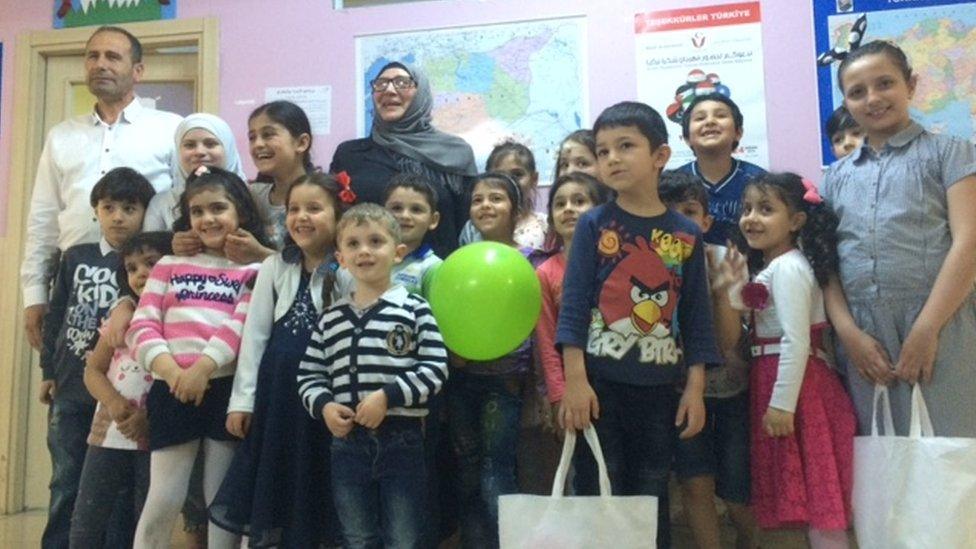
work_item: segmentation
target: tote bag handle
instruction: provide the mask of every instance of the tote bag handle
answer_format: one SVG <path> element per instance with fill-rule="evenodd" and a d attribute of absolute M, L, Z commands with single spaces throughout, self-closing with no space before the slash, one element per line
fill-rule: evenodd
<path fill-rule="evenodd" d="M 576 443 L 577 435 L 576 431 L 572 429 L 566 429 L 563 448 L 559 464 L 554 479 L 552 491 L 552 497 L 562 497 L 564 493 L 564 488 L 571 463 Z M 597 463 L 599 475 L 600 497 L 611 497 L 611 487 L 604 457 L 595 429 L 592 425 L 583 431 L 584 436 Z"/>
<path fill-rule="evenodd" d="M 884 426 L 884 435 L 891 436 L 895 435 L 889 395 L 887 386 L 882 384 L 876 384 L 874 390 L 871 429 L 871 436 L 875 437 L 879 436 L 878 421 L 879 402 L 883 399 L 882 410 Z"/>
<path fill-rule="evenodd" d="M 916 383 L 913 387 L 912 392 L 912 398 L 911 415 L 909 435 L 910 438 L 929 438 L 935 436 L 933 426 L 921 391 L 920 384 Z"/>

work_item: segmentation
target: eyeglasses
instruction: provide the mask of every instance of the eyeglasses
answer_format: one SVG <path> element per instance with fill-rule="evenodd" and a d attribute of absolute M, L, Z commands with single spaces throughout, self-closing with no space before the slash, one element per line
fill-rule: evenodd
<path fill-rule="evenodd" d="M 377 78 L 370 82 L 373 92 L 385 92 L 391 82 L 395 90 L 399 91 L 411 88 L 415 86 L 414 80 L 408 76 L 399 76 L 392 78 Z"/>

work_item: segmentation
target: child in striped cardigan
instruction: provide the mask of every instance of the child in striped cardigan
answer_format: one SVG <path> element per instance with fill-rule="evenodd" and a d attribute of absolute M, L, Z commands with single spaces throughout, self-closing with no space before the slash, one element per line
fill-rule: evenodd
<path fill-rule="evenodd" d="M 331 463 L 334 500 L 346 546 L 357 547 L 389 546 L 420 547 L 426 519 L 426 480 L 423 425 L 429 399 L 443 387 L 447 377 L 447 354 L 436 322 L 425 299 L 391 283 L 391 267 L 402 260 L 407 248 L 401 241 L 400 226 L 392 214 L 372 203 L 358 205 L 344 213 L 337 230 L 338 261 L 356 280 L 356 290 L 327 309 L 313 333 L 297 377 L 299 394 L 312 416 L 323 421 L 334 436 Z"/>
<path fill-rule="evenodd" d="M 206 251 L 193 256 L 164 256 L 153 268 L 126 336 L 128 344 L 136 350 L 137 359 L 152 372 L 154 380 L 147 399 L 149 423 L 150 488 L 136 531 L 135 547 L 168 547 L 176 516 L 185 497 L 194 460 L 202 442 L 204 453 L 204 492 L 208 505 L 213 498 L 231 460 L 235 444 L 225 428 L 225 415 L 231 390 L 243 324 L 259 264 L 240 265 L 224 257 L 224 241 L 230 235 L 245 229 L 260 240 L 264 238 L 263 222 L 242 179 L 229 171 L 201 166 L 189 180 L 180 201 L 180 215 L 174 226 L 175 230 L 190 230 L 199 237 Z M 210 548 L 232 547 L 237 543 L 236 536 L 211 524 L 208 535 Z"/>

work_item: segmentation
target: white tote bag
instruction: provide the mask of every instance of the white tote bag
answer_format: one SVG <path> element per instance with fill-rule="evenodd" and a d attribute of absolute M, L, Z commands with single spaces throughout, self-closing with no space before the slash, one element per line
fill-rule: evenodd
<path fill-rule="evenodd" d="M 592 426 L 583 432 L 597 462 L 599 473 L 600 495 L 564 497 L 563 492 L 576 441 L 576 432 L 567 430 L 562 454 L 555 478 L 551 497 L 531 495 L 502 495 L 499 500 L 499 530 L 501 548 L 563 549 L 608 548 L 622 549 L 654 547 L 657 533 L 657 498 L 650 496 L 613 497 L 603 455 L 595 430 Z"/>
<path fill-rule="evenodd" d="M 913 388 L 909 437 L 893 436 L 894 432 L 887 387 L 878 385 L 875 389 L 871 435 L 856 437 L 854 443 L 854 477 L 852 501 L 857 542 L 862 549 L 976 549 L 976 438 L 936 437 L 918 384 Z M 881 400 L 885 434 L 879 434 L 877 422 Z M 976 394 L 971 405 L 976 406 Z"/>

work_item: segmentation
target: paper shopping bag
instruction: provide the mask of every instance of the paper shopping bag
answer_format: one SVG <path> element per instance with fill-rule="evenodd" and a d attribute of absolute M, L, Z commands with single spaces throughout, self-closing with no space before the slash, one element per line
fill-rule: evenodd
<path fill-rule="evenodd" d="M 859 547 L 863 549 L 976 549 L 976 438 L 936 437 L 920 388 L 917 383 L 913 389 L 910 431 L 908 437 L 894 436 L 889 399 L 886 386 L 878 385 L 875 390 L 871 435 L 856 437 L 854 445 L 854 479 L 852 499 L 855 530 Z M 883 400 L 882 412 L 885 430 L 884 435 L 879 434 L 877 422 L 879 403 Z"/>
<path fill-rule="evenodd" d="M 592 426 L 583 432 L 597 462 L 599 473 L 600 495 L 564 497 L 563 492 L 576 441 L 576 432 L 567 430 L 562 454 L 555 478 L 551 497 L 530 495 L 504 495 L 499 498 L 499 525 L 500 545 L 502 549 L 530 548 L 535 549 L 631 548 L 656 546 L 658 498 L 650 496 L 636 496 L 618 497 L 612 495 L 606 466 L 595 430 Z"/>

